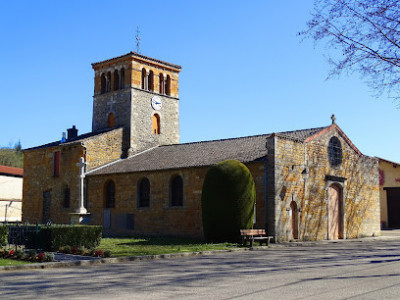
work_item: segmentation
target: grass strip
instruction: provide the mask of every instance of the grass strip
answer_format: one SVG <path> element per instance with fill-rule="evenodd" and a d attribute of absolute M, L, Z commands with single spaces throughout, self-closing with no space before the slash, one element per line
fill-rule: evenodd
<path fill-rule="evenodd" d="M 17 260 L 11 259 L 0 258 L 0 266 L 4 266 L 17 265 L 28 264 L 31 262 Z"/>
<path fill-rule="evenodd" d="M 99 248 L 106 250 L 110 250 L 112 257 L 130 256 L 151 255 L 165 254 L 187 252 L 195 252 L 215 250 L 220 250 L 233 249 L 238 247 L 238 244 L 229 243 L 207 244 L 202 241 L 178 238 L 145 237 L 147 238 L 102 238 Z"/>

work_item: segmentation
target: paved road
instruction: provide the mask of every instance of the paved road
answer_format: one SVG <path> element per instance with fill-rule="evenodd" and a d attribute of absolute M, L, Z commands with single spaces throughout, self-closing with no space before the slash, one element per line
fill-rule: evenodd
<path fill-rule="evenodd" d="M 70 299 L 246 299 L 400 299 L 400 239 L 389 241 L 374 241 L 326 243 L 309 246 L 287 247 L 278 247 L 262 250 L 244 252 L 216 254 L 202 257 L 187 257 L 172 259 L 123 263 L 86 267 L 76 267 L 72 268 L 5 272 L 0 273 L 0 299 L 43 299 L 47 298 Z"/>

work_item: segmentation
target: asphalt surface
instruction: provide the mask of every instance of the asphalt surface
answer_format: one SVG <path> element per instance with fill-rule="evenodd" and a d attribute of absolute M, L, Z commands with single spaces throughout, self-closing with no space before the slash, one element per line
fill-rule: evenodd
<path fill-rule="evenodd" d="M 201 256 L 154 260 L 39 270 L 30 270 L 8 271 L 0 273 L 0 299 L 168 299 L 318 299 L 400 299 L 400 238 L 394 237 L 388 240 L 378 239 L 369 239 L 341 242 L 303 243 L 286 245 L 252 251 L 224 253 Z"/>

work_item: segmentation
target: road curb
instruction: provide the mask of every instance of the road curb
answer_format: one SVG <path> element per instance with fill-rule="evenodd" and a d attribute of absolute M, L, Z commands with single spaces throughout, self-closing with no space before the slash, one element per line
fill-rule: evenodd
<path fill-rule="evenodd" d="M 105 258 L 101 258 L 93 260 L 80 260 L 42 263 L 35 263 L 22 265 L 4 266 L 0 266 L 0 271 L 11 271 L 35 269 L 41 269 L 60 268 L 78 266 L 87 266 L 135 261 L 155 260 L 177 258 L 182 257 L 203 256 L 221 253 L 238 252 L 264 250 L 271 248 L 290 247 L 295 247 L 306 246 L 310 247 L 320 245 L 325 245 L 341 243 L 368 242 L 366 241 L 388 241 L 399 240 L 400 236 L 379 236 L 377 237 L 368 237 L 355 239 L 335 240 L 289 242 L 285 242 L 269 245 L 271 246 L 257 246 L 253 248 L 239 248 L 223 250 L 214 250 L 195 252 L 187 252 L 166 254 L 154 255 L 132 256 Z"/>
<path fill-rule="evenodd" d="M 0 271 L 15 271 L 19 270 L 40 269 L 60 268 L 78 266 L 88 266 L 105 264 L 109 264 L 134 261 L 141 261 L 152 260 L 167 259 L 183 257 L 202 256 L 221 253 L 237 252 L 241 252 L 253 250 L 252 248 L 236 248 L 238 249 L 219 250 L 215 250 L 195 252 L 187 252 L 166 254 L 154 255 L 132 256 L 117 257 L 107 258 L 101 258 L 93 260 L 86 260 L 64 261 L 58 262 L 36 263 L 20 265 L 4 266 L 0 266 Z"/>

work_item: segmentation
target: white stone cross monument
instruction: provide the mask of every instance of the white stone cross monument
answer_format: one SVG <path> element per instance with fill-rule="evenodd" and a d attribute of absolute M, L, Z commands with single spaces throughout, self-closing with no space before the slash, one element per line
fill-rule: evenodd
<path fill-rule="evenodd" d="M 72 224 L 81 223 L 83 219 L 84 216 L 88 215 L 87 210 L 84 206 L 84 186 L 85 172 L 85 168 L 86 164 L 83 157 L 80 157 L 80 162 L 76 164 L 80 169 L 79 172 L 79 207 L 76 211 L 75 213 L 71 213 L 71 222 Z"/>

